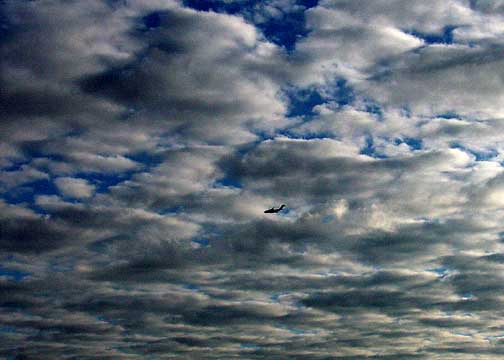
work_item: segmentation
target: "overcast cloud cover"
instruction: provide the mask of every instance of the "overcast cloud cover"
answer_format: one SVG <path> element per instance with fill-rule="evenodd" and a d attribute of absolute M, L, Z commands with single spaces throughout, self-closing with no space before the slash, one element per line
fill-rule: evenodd
<path fill-rule="evenodd" d="M 318 1 L 299 0 L 237 1 L 103 0 L 4 0 L 0 4 L 0 357 L 11 359 L 480 359 L 502 359 L 504 348 L 504 2 L 500 0 L 348 0 Z M 263 214 L 264 209 L 286 203 L 289 209 L 279 214 Z"/>

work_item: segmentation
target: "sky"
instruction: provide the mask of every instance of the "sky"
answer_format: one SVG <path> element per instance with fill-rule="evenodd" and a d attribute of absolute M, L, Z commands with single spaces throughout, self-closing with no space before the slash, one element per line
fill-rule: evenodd
<path fill-rule="evenodd" d="M 185 0 L 4 0 L 0 4 L 0 359 L 383 359 L 501 359 L 504 352 L 504 0 L 338 0 L 328 1 L 288 0 Z M 263 210 L 284 204 L 288 207 L 278 214 L 263 214 Z"/>

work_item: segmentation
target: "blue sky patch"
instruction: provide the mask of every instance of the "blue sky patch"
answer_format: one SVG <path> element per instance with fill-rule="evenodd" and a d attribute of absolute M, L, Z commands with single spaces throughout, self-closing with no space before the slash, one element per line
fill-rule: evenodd
<path fill-rule="evenodd" d="M 362 154 L 370 156 L 376 158 L 381 158 L 379 159 L 387 158 L 387 156 L 378 152 L 377 151 L 375 147 L 373 137 L 371 136 L 366 136 L 365 146 L 360 150 L 360 154 Z"/>
<path fill-rule="evenodd" d="M 444 112 L 446 113 L 442 113 L 434 115 L 435 118 L 448 119 L 462 119 L 462 116 L 454 112 Z"/>
<path fill-rule="evenodd" d="M 454 40 L 453 35 L 453 31 L 459 26 L 449 25 L 444 27 L 440 33 L 426 33 L 415 30 L 405 32 L 423 40 L 428 44 L 453 44 Z"/>
<path fill-rule="evenodd" d="M 120 173 L 107 173 L 89 172 L 85 172 L 74 174 L 73 177 L 84 179 L 95 186 L 98 193 L 102 193 L 108 191 L 109 187 L 118 185 L 120 183 L 131 179 L 136 172 L 137 171 L 127 171 Z"/>
<path fill-rule="evenodd" d="M 16 281 L 20 281 L 27 277 L 31 275 L 31 273 L 8 268 L 0 265 L 0 276 L 5 276 L 12 279 Z"/>
<path fill-rule="evenodd" d="M 372 114 L 376 116 L 379 121 L 383 120 L 383 113 L 382 109 L 380 105 L 371 101 L 367 101 L 365 104 L 365 111 Z"/>
<path fill-rule="evenodd" d="M 272 294 L 270 297 L 270 298 L 273 302 L 278 303 L 280 298 L 283 294 L 281 293 L 277 293 L 279 294 Z"/>
<path fill-rule="evenodd" d="M 287 97 L 289 102 L 288 107 L 287 117 L 306 116 L 312 116 L 316 114 L 312 109 L 316 106 L 325 103 L 326 101 L 315 88 L 311 88 L 301 89 L 294 88 L 283 91 Z"/>
<path fill-rule="evenodd" d="M 403 143 L 407 144 L 410 148 L 412 150 L 421 150 L 423 146 L 423 142 L 422 139 L 416 138 L 404 137 L 406 138 L 396 138 L 394 141 L 395 145 L 399 145 Z"/>
<path fill-rule="evenodd" d="M 305 27 L 305 20 L 304 11 L 297 11 L 285 15 L 279 19 L 272 18 L 262 24 L 258 24 L 258 28 L 262 30 L 266 38 L 270 41 L 285 48 L 289 51 L 294 50 L 296 42 L 301 38 L 306 37 L 309 31 Z"/>
<path fill-rule="evenodd" d="M 45 158 L 49 159 L 53 161 L 64 161 L 64 156 L 59 154 L 55 154 L 50 152 L 44 151 L 40 148 L 45 144 L 35 141 L 29 141 L 31 142 L 26 142 L 22 144 L 21 148 L 24 155 L 28 158 L 32 159 L 41 158 Z"/>
<path fill-rule="evenodd" d="M 186 289 L 197 292 L 199 291 L 199 287 L 198 286 L 193 284 L 188 283 L 183 286 Z"/>
<path fill-rule="evenodd" d="M 16 328 L 7 326 L 0 326 L 0 333 L 16 333 L 20 331 Z M 9 357 L 13 359 L 15 358 L 13 357 Z M 9 359 L 8 357 L 7 359 Z"/>
<path fill-rule="evenodd" d="M 226 176 L 224 177 L 219 179 L 215 181 L 214 186 L 219 187 L 227 187 L 242 188 L 241 182 L 236 178 L 232 176 Z"/>
<path fill-rule="evenodd" d="M 355 95 L 353 90 L 345 79 L 340 79 L 335 80 L 332 84 L 326 87 L 322 91 L 314 87 L 301 88 L 293 87 L 288 87 L 283 89 L 283 94 L 287 97 L 288 103 L 288 110 L 286 116 L 289 117 L 303 116 L 309 118 L 317 114 L 313 110 L 317 105 L 321 105 L 325 103 L 329 103 L 341 106 L 350 105 L 355 99 Z M 366 111 L 382 116 L 381 108 L 376 104 L 371 101 L 366 104 Z"/>
<path fill-rule="evenodd" d="M 159 27 L 161 24 L 161 16 L 159 12 L 153 12 L 143 17 L 143 19 L 142 19 L 145 26 L 150 29 Z"/>
<path fill-rule="evenodd" d="M 13 204 L 26 203 L 33 204 L 35 196 L 42 195 L 58 195 L 59 192 L 53 182 L 49 179 L 42 179 L 23 184 L 22 186 L 19 186 L 4 194 L 3 196 L 6 202 Z"/>
<path fill-rule="evenodd" d="M 335 83 L 327 89 L 327 100 L 336 103 L 340 106 L 349 105 L 355 101 L 355 94 L 353 88 L 351 87 L 346 79 L 338 78 L 340 79 L 336 79 Z"/>
<path fill-rule="evenodd" d="M 182 205 L 179 205 L 171 207 L 158 211 L 158 213 L 161 215 L 175 215 L 180 214 L 184 212 L 184 208 Z"/>
<path fill-rule="evenodd" d="M 447 276 L 448 272 L 448 268 L 443 266 L 440 267 L 426 270 L 428 271 L 436 273 L 440 278 L 443 278 Z"/>
<path fill-rule="evenodd" d="M 332 222 L 335 218 L 335 216 L 333 215 L 325 215 L 324 217 L 323 215 L 321 222 L 322 220 L 322 223 L 326 224 Z"/>
<path fill-rule="evenodd" d="M 21 170 L 22 166 L 27 165 L 31 162 L 31 160 L 27 160 L 23 159 L 24 160 L 14 159 L 8 159 L 10 163 L 6 166 L 0 169 L 2 172 L 6 172 L 17 171 Z"/>
<path fill-rule="evenodd" d="M 297 2 L 298 6 L 291 10 L 278 7 L 276 9 L 283 14 L 279 16 L 266 18 L 265 21 L 255 23 L 256 27 L 260 30 L 268 40 L 290 51 L 294 50 L 296 42 L 301 38 L 306 37 L 309 32 L 305 25 L 305 18 L 304 11 L 308 8 L 316 6 L 319 1 L 307 0 L 302 0 Z M 199 11 L 210 11 L 235 15 L 239 14 L 245 18 L 248 22 L 254 22 L 254 14 L 260 11 L 261 2 L 252 0 L 236 1 L 232 2 L 220 0 L 211 0 L 207 1 L 197 0 L 185 0 L 183 5 Z"/>
<path fill-rule="evenodd" d="M 486 161 L 490 160 L 498 155 L 498 151 L 495 149 L 476 150 L 467 147 L 458 142 L 452 142 L 450 145 L 451 148 L 454 148 L 462 150 L 474 156 L 477 162 L 478 161 Z"/>
<path fill-rule="evenodd" d="M 134 161 L 142 164 L 145 166 L 150 167 L 154 167 L 162 163 L 163 161 L 163 157 L 161 154 L 145 152 L 138 152 L 140 153 L 130 154 L 132 155 L 127 155 L 128 158 Z"/>
<path fill-rule="evenodd" d="M 208 239 L 200 238 L 196 238 L 198 239 L 193 239 L 190 241 L 199 247 L 208 247 L 211 245 L 209 245 L 210 243 Z"/>

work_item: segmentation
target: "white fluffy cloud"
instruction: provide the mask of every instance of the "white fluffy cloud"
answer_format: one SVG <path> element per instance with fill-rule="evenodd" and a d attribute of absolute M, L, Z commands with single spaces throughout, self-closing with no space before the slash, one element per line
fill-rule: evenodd
<path fill-rule="evenodd" d="M 94 186 L 88 183 L 85 179 L 81 179 L 66 177 L 61 177 L 56 179 L 55 178 L 55 183 L 62 195 L 73 198 L 87 198 L 92 196 L 94 191 Z"/>

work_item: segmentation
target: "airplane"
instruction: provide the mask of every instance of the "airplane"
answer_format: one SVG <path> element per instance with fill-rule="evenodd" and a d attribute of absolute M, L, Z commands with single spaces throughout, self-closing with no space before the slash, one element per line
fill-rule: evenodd
<path fill-rule="evenodd" d="M 281 207 L 276 209 L 273 207 L 270 209 L 264 211 L 264 213 L 277 213 L 281 211 L 286 205 L 282 204 Z"/>

